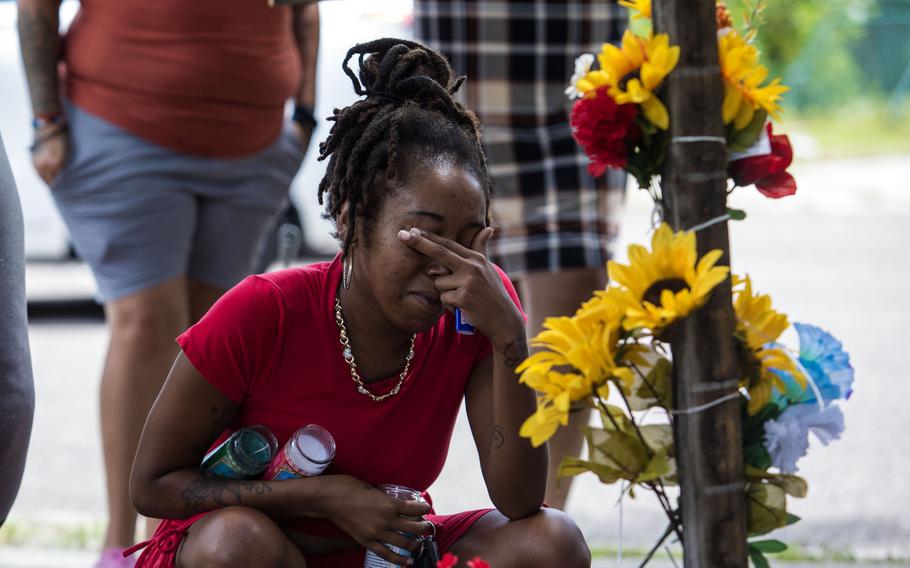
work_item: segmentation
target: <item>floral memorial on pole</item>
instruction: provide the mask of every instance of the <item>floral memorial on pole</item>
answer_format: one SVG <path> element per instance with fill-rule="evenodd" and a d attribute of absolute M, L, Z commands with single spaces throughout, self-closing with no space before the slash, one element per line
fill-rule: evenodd
<path fill-rule="evenodd" d="M 796 474 L 798 461 L 808 452 L 810 432 L 824 445 L 839 437 L 845 426 L 838 403 L 850 397 L 854 375 L 848 355 L 834 336 L 811 324 L 795 323 L 774 307 L 770 296 L 755 290 L 751 276 L 731 274 L 728 267 L 719 265 L 721 249 L 697 256 L 697 230 L 675 232 L 667 224 L 658 224 L 648 248 L 637 244 L 628 247 L 628 264 L 608 263 L 609 285 L 581 305 L 574 316 L 546 319 L 544 330 L 531 341 L 539 349 L 519 366 L 520 381 L 538 393 L 538 410 L 524 422 L 520 433 L 538 447 L 569 422 L 569 413 L 579 404 L 597 408 L 601 426 L 584 428 L 588 451 L 587 459 L 568 457 L 560 464 L 562 476 L 591 472 L 605 484 L 620 482 L 633 498 L 637 488 L 653 492 L 668 519 L 668 526 L 652 553 L 674 534 L 680 539 L 685 526 L 666 489 L 678 483 L 672 425 L 678 414 L 698 412 L 734 397 L 741 401 L 745 484 L 743 489 L 748 503 L 749 556 L 756 567 L 768 566 L 765 554 L 783 551 L 787 545 L 761 536 L 800 520 L 787 510 L 787 497 L 805 497 L 809 484 Z M 589 172 L 598 177 L 609 167 L 621 168 L 631 174 L 659 206 L 661 199 L 659 177 L 668 146 L 670 117 L 660 89 L 679 61 L 679 48 L 670 44 L 669 36 L 651 31 L 649 0 L 619 0 L 632 11 L 635 31 L 626 30 L 620 46 L 605 44 L 599 55 L 580 55 L 567 95 L 575 99 L 571 117 L 574 135 L 591 160 Z M 796 183 L 787 170 L 793 157 L 788 137 L 774 133 L 771 120 L 780 118 L 780 98 L 788 89 L 761 64 L 754 41 L 761 12 L 761 2 L 753 6 L 739 31 L 722 2 L 716 10 L 718 52 L 724 87 L 722 110 L 728 157 L 728 190 L 751 185 L 767 197 L 778 198 L 796 193 Z M 716 286 L 731 278 L 735 319 L 734 338 L 740 375 L 738 391 L 698 408 L 674 409 L 671 376 L 673 357 L 670 346 L 676 324 L 704 305 Z M 798 340 L 790 345 L 781 342 L 781 335 L 792 328 Z M 743 218 L 745 213 L 730 209 L 722 220 Z"/>

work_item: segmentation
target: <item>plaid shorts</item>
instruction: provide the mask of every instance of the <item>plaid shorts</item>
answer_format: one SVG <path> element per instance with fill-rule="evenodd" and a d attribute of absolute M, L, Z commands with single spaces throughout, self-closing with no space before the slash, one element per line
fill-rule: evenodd
<path fill-rule="evenodd" d="M 610 257 L 618 234 L 618 216 L 623 198 L 625 173 L 612 170 L 596 180 L 587 173 L 588 159 L 574 141 L 568 121 L 571 102 L 564 93 L 573 72 L 575 58 L 582 53 L 598 53 L 603 42 L 618 42 L 626 22 L 625 12 L 612 0 L 529 0 L 525 1 L 451 0 L 415 0 L 416 33 L 419 40 L 447 55 L 456 73 L 469 77 L 459 93 L 462 102 L 477 113 L 483 126 L 483 142 L 496 195 L 492 210 L 497 231 L 489 246 L 494 259 L 513 279 L 528 273 L 580 267 L 602 267 Z"/>

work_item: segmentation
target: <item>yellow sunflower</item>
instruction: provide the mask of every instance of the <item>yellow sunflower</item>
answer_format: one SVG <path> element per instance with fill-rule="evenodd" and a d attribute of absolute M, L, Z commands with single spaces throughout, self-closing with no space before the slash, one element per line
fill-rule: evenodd
<path fill-rule="evenodd" d="M 610 44 L 604 44 L 598 58 L 600 69 L 589 72 L 576 83 L 577 91 L 587 96 L 596 96 L 596 90 L 604 85 L 608 85 L 608 93 L 617 104 L 639 104 L 645 117 L 658 128 L 667 129 L 669 125 L 669 116 L 666 108 L 654 92 L 658 88 L 665 77 L 675 68 L 679 58 L 679 46 L 669 46 L 669 35 L 649 33 L 647 38 L 635 35 L 628 29 L 623 36 L 621 48 Z"/>
<path fill-rule="evenodd" d="M 520 436 L 531 438 L 533 445 L 538 446 L 552 436 L 560 424 L 566 425 L 572 403 L 587 399 L 594 394 L 606 398 L 609 393 L 609 380 L 616 380 L 626 389 L 630 388 L 633 378 L 630 368 L 617 366 L 614 360 L 619 327 L 619 316 L 610 310 L 597 308 L 573 317 L 548 318 L 544 323 L 544 330 L 532 340 L 532 345 L 544 348 L 527 358 L 516 370 L 521 376 L 519 381 L 538 392 L 538 410 L 521 425 Z"/>
<path fill-rule="evenodd" d="M 627 8 L 637 13 L 632 16 L 632 19 L 651 19 L 652 15 L 651 8 L 651 0 L 618 0 L 619 5 Z"/>
<path fill-rule="evenodd" d="M 758 49 L 731 28 L 719 38 L 718 45 L 719 57 L 725 89 L 722 111 L 724 124 L 732 123 L 737 130 L 743 129 L 752 121 L 755 111 L 761 108 L 774 118 L 779 118 L 780 107 L 778 103 L 783 93 L 790 88 L 780 84 L 780 78 L 776 78 L 766 85 L 762 85 L 767 79 L 769 72 L 768 68 L 758 62 Z"/>
<path fill-rule="evenodd" d="M 788 372 L 805 389 L 806 380 L 789 355 L 782 349 L 774 346 L 774 343 L 789 326 L 787 315 L 773 309 L 770 296 L 753 294 L 751 279 L 747 276 L 743 278 L 734 277 L 734 309 L 736 316 L 736 332 L 740 345 L 741 360 L 744 364 L 746 376 L 741 379 L 741 386 L 747 389 L 750 399 L 747 407 L 749 414 L 755 414 L 769 402 L 773 387 L 777 387 L 780 392 L 786 391 L 786 385 L 774 370 Z"/>
<path fill-rule="evenodd" d="M 622 328 L 629 330 L 644 328 L 656 331 L 687 315 L 705 303 L 710 292 L 728 276 L 729 268 L 725 266 L 715 266 L 722 254 L 722 250 L 714 250 L 697 259 L 695 233 L 682 231 L 676 233 L 666 224 L 662 224 L 653 235 L 651 252 L 641 245 L 630 245 L 628 249 L 630 265 L 624 265 L 611 261 L 608 265 L 609 278 L 620 290 L 612 297 L 625 307 Z"/>

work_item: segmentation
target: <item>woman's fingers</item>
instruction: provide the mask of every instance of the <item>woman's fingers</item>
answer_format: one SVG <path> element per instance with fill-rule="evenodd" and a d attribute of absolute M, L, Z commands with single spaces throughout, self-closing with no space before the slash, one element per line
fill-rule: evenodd
<path fill-rule="evenodd" d="M 389 530 L 384 533 L 379 540 L 385 544 L 390 545 L 411 551 L 416 551 L 419 547 L 419 542 L 416 533 L 411 533 L 415 536 L 409 536 L 396 531 Z"/>
<path fill-rule="evenodd" d="M 399 230 L 398 235 L 399 239 L 413 249 L 423 254 L 439 263 L 446 268 L 454 272 L 460 266 L 465 262 L 465 258 L 444 245 L 434 241 L 429 237 L 430 233 L 422 233 L 416 229 L 409 230 L 411 231 Z"/>
<path fill-rule="evenodd" d="M 398 510 L 398 514 L 404 517 L 421 518 L 425 515 L 430 513 L 430 506 L 426 502 L 420 501 L 408 501 L 397 499 Z"/>
<path fill-rule="evenodd" d="M 432 532 L 432 526 L 429 521 L 421 520 L 417 521 L 402 517 L 391 526 L 394 530 L 409 534 L 422 535 Z"/>
<path fill-rule="evenodd" d="M 471 244 L 470 249 L 481 254 L 485 257 L 487 257 L 487 245 L 495 230 L 491 227 L 486 227 L 476 234 Z"/>

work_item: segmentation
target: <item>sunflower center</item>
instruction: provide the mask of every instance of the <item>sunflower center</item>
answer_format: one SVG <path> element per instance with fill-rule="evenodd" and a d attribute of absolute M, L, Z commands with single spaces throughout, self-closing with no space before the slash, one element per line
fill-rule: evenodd
<path fill-rule="evenodd" d="M 657 280 L 646 290 L 642 298 L 643 301 L 646 301 L 656 306 L 660 304 L 660 296 L 664 290 L 669 290 L 675 294 L 680 291 L 688 288 L 687 284 L 683 279 L 677 278 Z"/>
<path fill-rule="evenodd" d="M 627 90 L 627 85 L 629 81 L 633 79 L 637 79 L 640 81 L 641 77 L 640 72 L 640 67 L 628 73 L 619 80 L 618 84 L 619 88 L 624 91 Z"/>

